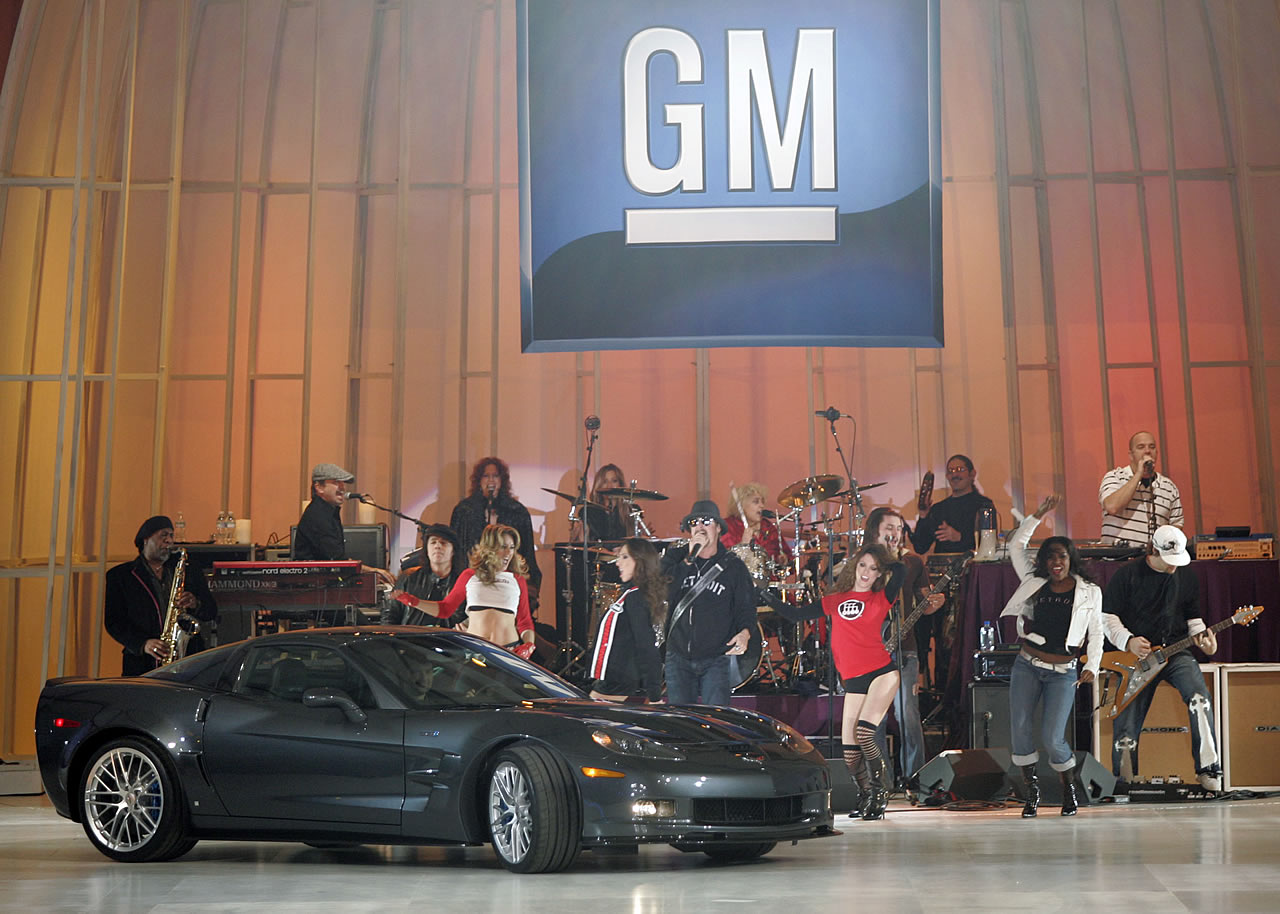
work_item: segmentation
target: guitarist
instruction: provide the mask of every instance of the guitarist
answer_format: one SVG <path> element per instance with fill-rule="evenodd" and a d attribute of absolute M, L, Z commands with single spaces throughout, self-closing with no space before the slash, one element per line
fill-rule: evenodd
<path fill-rule="evenodd" d="M 1200 616 L 1198 579 L 1189 565 L 1185 534 L 1175 526 L 1160 526 L 1151 538 L 1153 553 L 1124 565 L 1107 584 L 1104 599 L 1104 620 L 1111 643 L 1143 659 L 1156 647 L 1189 637 L 1208 656 L 1217 651 L 1217 638 Z M 1206 790 L 1220 792 L 1222 775 L 1214 737 L 1210 697 L 1197 659 L 1186 649 L 1170 656 L 1166 665 L 1152 681 L 1152 685 L 1164 680 L 1177 689 L 1188 706 L 1193 756 L 1199 781 Z M 1155 690 L 1147 686 L 1114 719 L 1112 758 L 1113 772 L 1127 782 L 1138 772 L 1138 741 Z"/>
<path fill-rule="evenodd" d="M 914 625 L 899 627 L 901 644 L 886 644 L 900 669 L 900 684 L 893 703 L 894 715 L 898 724 L 901 748 L 899 773 L 911 777 L 925 762 L 925 747 L 919 707 L 919 656 Z M 930 593 L 927 572 L 920 557 L 908 551 L 905 541 L 905 519 L 894 507 L 878 507 L 869 514 L 865 527 L 865 542 L 884 546 L 892 561 L 901 561 L 906 569 L 901 592 L 902 606 L 901 619 L 909 616 L 922 600 L 928 605 L 921 607 L 923 616 L 933 615 L 944 605 L 946 598 L 943 593 Z M 876 732 L 876 741 L 884 754 L 886 724 L 883 720 Z"/>

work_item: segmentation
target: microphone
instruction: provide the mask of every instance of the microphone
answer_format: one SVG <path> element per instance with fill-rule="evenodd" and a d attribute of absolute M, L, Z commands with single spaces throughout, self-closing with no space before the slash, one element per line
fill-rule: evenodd
<path fill-rule="evenodd" d="M 585 428 L 590 431 L 597 431 L 601 426 L 601 421 L 596 415 L 590 415 L 586 417 L 584 424 Z"/>
<path fill-rule="evenodd" d="M 825 419 L 830 422 L 834 422 L 840 418 L 851 418 L 853 417 L 840 413 L 834 406 L 830 406 L 825 410 L 821 410 L 815 411 L 814 415 Z"/>
<path fill-rule="evenodd" d="M 761 509 L 761 516 L 764 518 L 774 520 L 777 516 L 774 511 L 767 509 Z"/>
<path fill-rule="evenodd" d="M 353 493 L 346 493 L 346 500 L 350 501 L 354 500 L 355 501 L 364 502 L 365 499 L 372 497 L 370 493 Z"/>

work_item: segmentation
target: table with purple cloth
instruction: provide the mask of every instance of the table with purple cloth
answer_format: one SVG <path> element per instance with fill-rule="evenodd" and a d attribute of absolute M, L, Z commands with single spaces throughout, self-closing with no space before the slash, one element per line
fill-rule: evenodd
<path fill-rule="evenodd" d="M 1199 580 L 1201 615 L 1209 626 L 1228 617 L 1243 605 L 1259 605 L 1268 608 L 1250 626 L 1232 626 L 1217 635 L 1219 649 L 1209 660 L 1219 663 L 1280 662 L 1280 560 L 1203 560 L 1190 563 Z M 947 691 L 955 709 L 960 733 L 967 734 L 969 685 L 973 678 L 974 654 L 978 649 L 980 628 L 988 619 L 996 623 L 1003 644 L 1017 641 L 1014 618 L 1000 619 L 1000 614 L 1020 582 L 1010 562 L 972 563 L 959 586 L 958 597 L 957 637 Z M 1102 588 L 1125 562 L 1102 560 L 1086 560 L 1085 566 Z"/>

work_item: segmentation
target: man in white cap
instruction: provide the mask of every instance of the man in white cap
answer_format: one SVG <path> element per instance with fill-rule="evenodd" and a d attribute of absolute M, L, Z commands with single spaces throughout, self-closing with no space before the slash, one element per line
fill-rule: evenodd
<path fill-rule="evenodd" d="M 346 497 L 347 485 L 355 481 L 355 475 L 333 463 L 319 463 L 312 470 L 311 500 L 299 520 L 294 534 L 293 557 L 301 561 L 337 561 L 347 559 L 346 541 L 340 513 Z M 363 570 L 373 572 L 387 584 L 393 584 L 395 579 L 388 570 L 363 566 Z"/>
<path fill-rule="evenodd" d="M 1208 656 L 1217 651 L 1217 639 L 1201 617 L 1198 580 L 1191 567 L 1185 534 L 1174 525 L 1164 525 L 1155 530 L 1151 542 L 1153 553 L 1126 564 L 1109 580 L 1104 595 L 1104 623 L 1111 643 L 1144 659 L 1156 648 L 1191 636 L 1193 643 Z M 1138 740 L 1156 688 L 1164 680 L 1177 689 L 1188 706 L 1193 757 L 1201 785 L 1212 792 L 1221 790 L 1221 772 L 1214 734 L 1212 710 L 1208 690 L 1198 661 L 1188 649 L 1170 655 L 1165 666 L 1113 721 L 1112 771 L 1127 782 L 1138 773 Z"/>

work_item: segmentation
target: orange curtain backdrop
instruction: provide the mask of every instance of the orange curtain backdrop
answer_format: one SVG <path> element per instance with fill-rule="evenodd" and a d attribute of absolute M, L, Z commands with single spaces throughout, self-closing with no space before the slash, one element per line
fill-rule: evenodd
<path fill-rule="evenodd" d="M 1051 527 L 1082 539 L 1098 534 L 1097 482 L 1140 428 L 1158 435 L 1165 469 L 1181 486 L 1190 532 L 1228 523 L 1274 531 L 1280 405 L 1280 19 L 1275 4 L 1225 0 L 946 0 L 941 5 L 945 349 L 939 350 L 734 349 L 525 355 L 520 353 L 514 0 L 438 2 L 108 0 L 90 5 L 29 0 L 22 9 L 0 103 L 0 301 L 8 331 L 0 336 L 0 574 L 0 752 L 28 752 L 34 699 L 46 675 L 116 672 L 119 648 L 101 631 L 102 573 L 130 556 L 137 523 L 152 512 L 184 513 L 191 538 L 207 537 L 221 508 L 251 519 L 257 542 L 289 533 L 315 462 L 338 461 L 357 472 L 359 488 L 426 521 L 447 520 L 476 458 L 493 452 L 507 459 L 542 548 L 568 536 L 565 504 L 541 488 L 572 489 L 581 470 L 584 416 L 603 420 L 596 457 L 671 499 L 644 505 L 654 532 L 670 536 L 693 499 L 710 495 L 727 508 L 729 482 L 761 481 L 773 492 L 810 473 L 844 472 L 817 410 L 832 404 L 857 418 L 838 427 L 858 482 L 875 483 L 864 504 L 912 507 L 921 474 L 956 452 L 969 453 L 1004 519 L 1053 490 L 1066 495 Z M 413 525 L 393 522 L 393 564 L 415 544 Z M 554 606 L 552 552 L 544 551 L 543 606 Z"/>

